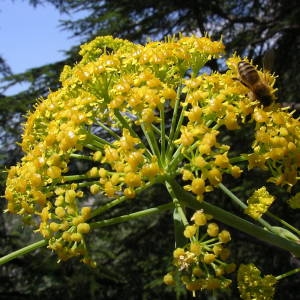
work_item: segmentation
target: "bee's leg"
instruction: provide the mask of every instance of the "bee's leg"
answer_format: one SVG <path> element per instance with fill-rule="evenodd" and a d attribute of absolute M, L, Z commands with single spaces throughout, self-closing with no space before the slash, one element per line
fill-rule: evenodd
<path fill-rule="evenodd" d="M 239 78 L 235 77 L 231 78 L 236 81 L 238 81 L 243 84 L 243 85 L 249 89 L 251 88 L 244 82 Z"/>

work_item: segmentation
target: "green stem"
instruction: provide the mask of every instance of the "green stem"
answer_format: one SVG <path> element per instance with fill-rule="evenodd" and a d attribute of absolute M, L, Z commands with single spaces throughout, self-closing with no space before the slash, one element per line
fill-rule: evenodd
<path fill-rule="evenodd" d="M 199 202 L 193 195 L 187 192 L 173 179 L 168 179 L 169 184 L 172 185 L 172 189 L 178 199 L 188 207 L 196 210 L 203 209 L 208 213 L 213 215 L 215 219 L 221 222 L 238 230 L 248 234 L 258 239 L 268 243 L 285 250 L 289 251 L 297 257 L 300 257 L 300 244 L 297 243 L 279 236 L 254 224 L 239 217 L 220 208 L 204 201 Z"/>
<path fill-rule="evenodd" d="M 124 215 L 117 217 L 105 220 L 90 223 L 91 229 L 104 227 L 120 223 L 129 221 L 134 219 L 143 217 L 163 212 L 170 209 L 174 207 L 174 206 L 172 202 L 165 204 L 152 208 L 147 209 L 129 214 Z"/>
<path fill-rule="evenodd" d="M 300 268 L 296 268 L 296 269 L 291 270 L 283 274 L 276 276 L 276 280 L 279 280 L 284 278 L 295 274 L 300 272 Z"/>
<path fill-rule="evenodd" d="M 173 150 L 175 146 L 174 142 L 177 138 L 179 135 L 181 126 L 184 119 L 184 115 L 186 108 L 187 107 L 182 107 L 182 109 L 179 118 L 178 117 L 178 113 L 180 106 L 180 97 L 182 89 L 182 87 L 179 87 L 177 91 L 177 100 L 176 100 L 174 109 L 171 123 L 171 127 L 169 137 L 169 143 L 166 152 L 166 156 L 167 158 L 171 158 L 173 153 Z"/>
<path fill-rule="evenodd" d="M 75 175 L 67 175 L 63 176 L 63 181 L 65 182 L 76 181 L 89 179 L 91 177 L 89 177 L 85 174 L 79 174 Z"/>
<path fill-rule="evenodd" d="M 111 143 L 90 132 L 88 131 L 87 130 L 87 135 L 88 137 L 87 142 L 90 144 L 100 148 L 101 149 L 103 149 L 105 145 L 114 146 Z"/>
<path fill-rule="evenodd" d="M 236 204 L 244 210 L 247 208 L 247 205 L 243 202 L 236 196 L 226 187 L 221 183 L 217 185 L 219 186 L 218 187 L 223 190 L 225 194 L 229 196 L 233 201 Z"/>
<path fill-rule="evenodd" d="M 157 142 L 157 138 L 156 138 L 151 126 L 147 125 L 141 124 L 141 127 L 149 145 L 153 154 L 157 157 L 160 167 L 162 166 L 160 149 L 159 148 Z"/>
<path fill-rule="evenodd" d="M 181 160 L 182 162 L 183 157 L 182 152 L 183 145 L 180 145 L 177 149 L 173 155 L 172 160 L 171 159 L 168 165 L 168 170 L 173 170 L 178 168 L 178 165 Z"/>
<path fill-rule="evenodd" d="M 108 127 L 103 123 L 97 119 L 94 119 L 95 123 L 96 123 L 105 130 L 113 137 L 117 140 L 121 139 L 120 138 L 118 134 L 114 132 L 111 128 Z"/>
<path fill-rule="evenodd" d="M 171 123 L 171 127 L 169 136 L 170 140 L 172 140 L 174 139 L 174 135 L 177 127 L 177 118 L 180 102 L 180 97 L 182 88 L 180 86 L 177 90 L 177 93 L 176 100 L 173 112 Z M 170 144 L 169 147 L 171 146 Z"/>
<path fill-rule="evenodd" d="M 71 153 L 70 156 L 70 158 L 78 159 L 83 160 L 93 161 L 93 158 L 90 156 L 81 154 Z"/>
<path fill-rule="evenodd" d="M 93 151 L 99 151 L 99 147 L 97 145 L 97 147 L 89 143 L 85 143 L 84 146 L 84 147 Z M 102 146 L 101 150 L 103 148 Z"/>
<path fill-rule="evenodd" d="M 160 131 L 161 149 L 161 160 L 165 165 L 165 150 L 166 142 L 165 125 L 165 114 L 164 105 L 162 105 L 160 109 Z"/>
<path fill-rule="evenodd" d="M 161 135 L 162 134 L 160 129 L 158 129 L 155 125 L 151 124 L 152 129 L 156 134 Z M 169 142 L 169 138 L 165 133 L 165 139 L 168 143 Z"/>
<path fill-rule="evenodd" d="M 16 258 L 26 254 L 35 250 L 41 247 L 42 247 L 46 246 L 48 242 L 45 240 L 41 240 L 39 241 L 27 246 L 15 251 L 8 254 L 0 258 L 0 265 L 4 264 Z"/>

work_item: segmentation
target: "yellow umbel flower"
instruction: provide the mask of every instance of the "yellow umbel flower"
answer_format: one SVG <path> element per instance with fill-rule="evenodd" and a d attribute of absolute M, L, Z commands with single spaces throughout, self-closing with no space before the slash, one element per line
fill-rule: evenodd
<path fill-rule="evenodd" d="M 245 210 L 245 213 L 249 215 L 253 218 L 256 219 L 260 218 L 268 209 L 275 199 L 266 189 L 266 187 L 262 187 L 254 192 L 252 196 L 247 200 L 248 206 Z"/>
<path fill-rule="evenodd" d="M 197 291 L 207 289 L 205 290 L 222 289 L 226 288 L 230 285 L 231 281 L 224 276 L 235 270 L 235 264 L 224 262 L 229 256 L 229 250 L 225 246 L 230 240 L 230 233 L 226 230 L 219 231 L 219 226 L 215 223 L 206 223 L 213 217 L 205 214 L 201 210 L 195 212 L 192 217 L 193 224 L 186 226 L 183 234 L 190 242 L 183 247 L 176 248 L 173 252 L 173 264 L 174 268 L 172 274 L 172 278 L 177 273 L 185 287 L 195 295 Z M 208 234 L 202 235 L 200 234 L 201 230 L 206 228 Z"/>
<path fill-rule="evenodd" d="M 247 160 L 249 169 L 256 168 L 269 169 L 271 173 L 269 180 L 279 185 L 294 186 L 299 178 L 300 155 L 300 142 L 299 121 L 275 105 L 272 110 L 261 107 L 247 96 L 247 90 L 237 79 L 236 56 L 228 60 L 229 70 L 225 73 L 204 73 L 200 71 L 210 59 L 218 58 L 224 53 L 224 45 L 207 37 L 188 37 L 168 38 L 164 41 L 138 45 L 125 40 L 106 36 L 97 38 L 81 47 L 80 54 L 83 58 L 73 67 L 65 66 L 60 78 L 62 87 L 37 103 L 33 112 L 28 113 L 21 144 L 24 156 L 19 163 L 8 171 L 7 184 L 5 195 L 8 202 L 7 211 L 31 219 L 35 229 L 49 242 L 49 247 L 57 252 L 61 261 L 78 255 L 85 262 L 91 263 L 84 237 L 94 229 L 89 224 L 91 217 L 94 221 L 104 211 L 122 202 L 136 197 L 138 193 L 154 184 L 166 183 L 170 179 L 184 181 L 184 189 L 194 194 L 199 201 L 203 201 L 205 194 L 217 188 L 227 175 L 237 179 L 243 171 L 243 161 Z M 255 140 L 249 153 L 238 153 L 233 144 L 223 138 L 240 129 L 248 122 L 255 125 Z M 97 193 L 105 197 L 108 204 L 88 213 L 82 213 L 94 204 Z M 209 235 L 215 238 L 220 234 L 220 240 L 227 241 L 229 237 L 210 225 Z M 196 226 L 207 224 L 202 217 L 195 216 Z M 185 235 L 191 238 L 196 236 L 194 230 L 187 230 Z M 214 287 L 214 281 L 210 279 L 201 284 Z"/>
<path fill-rule="evenodd" d="M 247 300 L 257 299 L 266 300 L 272 300 L 275 292 L 275 285 L 277 281 L 275 277 L 271 275 L 267 275 L 264 277 L 260 277 L 260 270 L 252 264 L 247 265 L 240 265 L 238 272 L 238 286 L 242 299 Z"/>

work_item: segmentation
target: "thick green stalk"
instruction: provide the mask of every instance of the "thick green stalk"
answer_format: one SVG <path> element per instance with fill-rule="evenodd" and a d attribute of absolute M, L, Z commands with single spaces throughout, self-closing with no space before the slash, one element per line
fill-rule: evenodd
<path fill-rule="evenodd" d="M 173 190 L 172 186 L 167 180 L 165 183 L 168 191 L 170 195 L 173 200 L 174 207 L 173 216 L 174 227 L 175 241 L 175 247 L 182 247 L 189 241 L 184 237 L 183 232 L 185 228 L 189 223 L 186 217 L 184 207 L 177 197 Z"/>
<path fill-rule="evenodd" d="M 188 207 L 192 208 L 196 210 L 200 209 L 204 209 L 205 212 L 213 215 L 215 219 L 225 224 L 250 235 L 258 239 L 268 243 L 285 250 L 289 251 L 297 257 L 300 257 L 300 244 L 297 243 L 284 238 L 277 235 L 264 229 L 263 228 L 243 219 L 216 206 L 211 204 L 204 201 L 197 201 L 195 197 L 191 194 L 187 192 L 173 179 L 169 179 L 168 181 L 171 186 L 172 184 L 172 189 L 178 199 L 184 204 Z"/>

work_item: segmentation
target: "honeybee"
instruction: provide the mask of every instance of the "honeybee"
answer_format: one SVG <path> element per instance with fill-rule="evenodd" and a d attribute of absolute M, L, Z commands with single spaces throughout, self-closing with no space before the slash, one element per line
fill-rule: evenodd
<path fill-rule="evenodd" d="M 274 97 L 271 91 L 271 86 L 266 83 L 260 76 L 256 68 L 251 64 L 245 61 L 240 61 L 238 64 L 238 70 L 240 78 L 241 83 L 248 87 L 253 95 L 253 98 L 259 101 L 264 106 L 268 106 L 273 102 L 274 98 Z"/>

